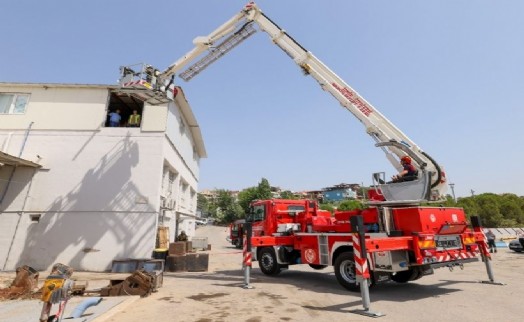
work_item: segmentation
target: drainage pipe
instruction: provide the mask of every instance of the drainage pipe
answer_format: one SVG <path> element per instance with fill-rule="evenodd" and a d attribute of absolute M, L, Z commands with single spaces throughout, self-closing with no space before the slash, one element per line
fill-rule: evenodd
<path fill-rule="evenodd" d="M 89 307 L 98 305 L 102 300 L 102 298 L 100 297 L 92 297 L 83 301 L 78 305 L 75 308 L 71 314 L 68 318 L 80 318 L 82 315 Z"/>

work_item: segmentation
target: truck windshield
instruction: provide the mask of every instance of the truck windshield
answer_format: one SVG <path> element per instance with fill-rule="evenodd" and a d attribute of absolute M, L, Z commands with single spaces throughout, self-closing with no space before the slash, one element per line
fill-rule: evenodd
<path fill-rule="evenodd" d="M 252 209 L 251 220 L 249 220 L 253 222 L 265 220 L 265 206 L 263 205 L 255 205 Z"/>

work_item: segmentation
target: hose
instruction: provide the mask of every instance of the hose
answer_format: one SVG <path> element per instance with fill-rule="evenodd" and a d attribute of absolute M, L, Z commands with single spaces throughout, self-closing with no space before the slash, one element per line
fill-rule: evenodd
<path fill-rule="evenodd" d="M 100 297 L 92 297 L 85 300 L 75 307 L 69 318 L 78 318 L 82 316 L 82 315 L 89 307 L 98 305 L 102 300 L 102 298 Z"/>

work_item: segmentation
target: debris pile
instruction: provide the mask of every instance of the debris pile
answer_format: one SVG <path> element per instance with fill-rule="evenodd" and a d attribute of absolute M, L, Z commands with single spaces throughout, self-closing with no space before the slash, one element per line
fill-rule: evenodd
<path fill-rule="evenodd" d="M 24 265 L 16 269 L 16 277 L 8 288 L 0 289 L 0 300 L 27 299 L 34 298 L 38 297 L 37 292 L 39 273 L 31 267 Z"/>
<path fill-rule="evenodd" d="M 157 291 L 158 284 L 157 279 L 159 275 L 152 272 L 148 272 L 145 270 L 137 270 L 124 280 L 111 280 L 109 285 L 105 287 L 100 290 L 100 296 L 111 296 L 134 295 L 138 295 L 142 297 L 148 296 L 153 292 Z"/>

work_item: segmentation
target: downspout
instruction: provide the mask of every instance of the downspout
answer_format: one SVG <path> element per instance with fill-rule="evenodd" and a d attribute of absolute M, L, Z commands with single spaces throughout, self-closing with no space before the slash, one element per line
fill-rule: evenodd
<path fill-rule="evenodd" d="M 18 157 L 22 157 L 21 156 L 25 147 L 26 142 L 28 138 L 28 136 L 34 122 L 31 122 L 28 127 L 26 131 L 23 143 L 19 153 Z"/>

